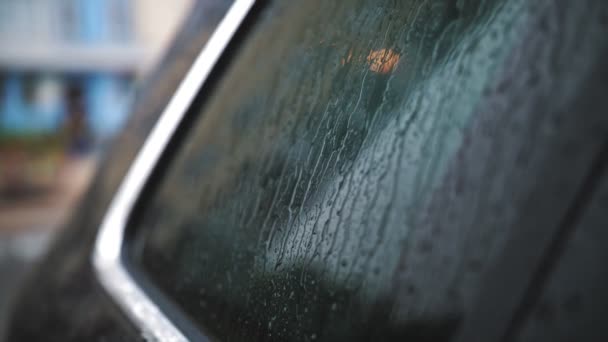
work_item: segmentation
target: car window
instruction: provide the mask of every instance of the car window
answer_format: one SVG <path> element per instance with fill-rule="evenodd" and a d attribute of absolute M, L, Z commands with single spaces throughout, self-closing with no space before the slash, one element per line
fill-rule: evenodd
<path fill-rule="evenodd" d="M 447 240 L 441 253 L 432 238 L 411 236 L 419 215 L 434 192 L 439 191 L 447 167 L 465 141 L 466 131 L 486 86 L 508 50 L 523 1 L 510 1 L 278 0 L 265 6 L 224 74 L 193 121 L 158 182 L 132 221 L 133 235 L 128 245 L 131 261 L 158 290 L 210 336 L 223 340 L 248 341 L 421 340 L 445 341 L 457 328 L 463 313 L 463 298 L 453 290 L 466 280 L 469 288 L 475 288 L 475 281 L 459 276 L 464 250 L 450 247 Z M 453 259 L 438 272 L 433 256 Z M 405 273 L 419 282 L 401 283 Z"/>

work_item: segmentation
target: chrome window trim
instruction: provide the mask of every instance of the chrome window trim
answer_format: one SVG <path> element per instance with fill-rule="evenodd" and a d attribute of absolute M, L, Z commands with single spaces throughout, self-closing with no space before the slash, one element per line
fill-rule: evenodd
<path fill-rule="evenodd" d="M 95 243 L 92 260 L 97 277 L 103 287 L 129 318 L 140 329 L 146 340 L 171 341 L 188 341 L 187 337 L 163 312 L 136 282 L 125 266 L 122 253 L 126 226 L 130 215 L 147 181 L 197 93 L 208 77 L 224 51 L 257 0 L 235 0 L 226 14 L 184 78 L 161 115 L 124 178 L 103 219 Z"/>

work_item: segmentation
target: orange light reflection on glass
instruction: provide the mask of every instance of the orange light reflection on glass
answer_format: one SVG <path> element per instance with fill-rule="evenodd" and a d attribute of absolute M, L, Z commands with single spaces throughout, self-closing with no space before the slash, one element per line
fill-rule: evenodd
<path fill-rule="evenodd" d="M 371 50 L 367 58 L 367 62 L 371 71 L 383 74 L 387 74 L 393 72 L 396 68 L 398 64 L 400 59 L 400 55 L 392 49 L 381 49 L 379 50 Z"/>
<path fill-rule="evenodd" d="M 352 49 L 350 49 L 347 56 L 341 59 L 341 65 L 344 66 L 349 63 L 351 62 L 353 55 Z"/>

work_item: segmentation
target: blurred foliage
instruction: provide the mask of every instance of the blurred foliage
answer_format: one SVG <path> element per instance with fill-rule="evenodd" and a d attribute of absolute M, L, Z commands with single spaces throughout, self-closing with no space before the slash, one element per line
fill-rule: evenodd
<path fill-rule="evenodd" d="M 0 195 L 10 198 L 28 193 L 33 189 L 49 188 L 53 186 L 60 169 L 65 151 L 65 134 L 57 133 L 36 134 L 32 133 L 28 134 L 0 131 Z"/>

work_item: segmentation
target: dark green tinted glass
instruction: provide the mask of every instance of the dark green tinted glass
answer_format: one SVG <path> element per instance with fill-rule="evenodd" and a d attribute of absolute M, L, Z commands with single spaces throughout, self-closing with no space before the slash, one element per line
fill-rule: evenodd
<path fill-rule="evenodd" d="M 466 244 L 452 245 L 446 238 L 434 240 L 431 233 L 416 231 L 420 213 L 440 186 L 451 161 L 455 158 L 482 94 L 508 50 L 524 1 L 302 0 L 272 1 L 260 14 L 254 27 L 198 117 L 157 188 L 139 216 L 133 246 L 135 261 L 154 284 L 209 335 L 225 340 L 263 341 L 406 340 L 445 340 L 457 329 L 466 301 L 479 281 L 475 275 L 464 275 Z M 477 232 L 464 231 L 454 234 L 477 237 Z M 489 245 L 497 234 L 485 232 Z"/>

